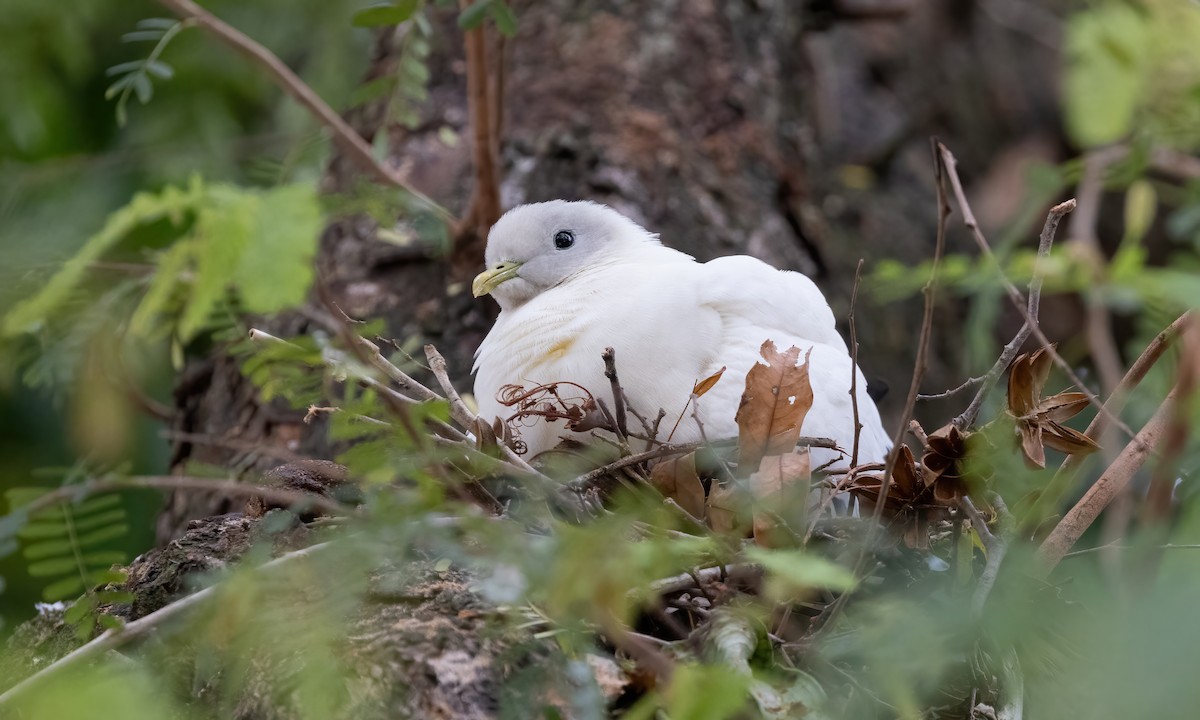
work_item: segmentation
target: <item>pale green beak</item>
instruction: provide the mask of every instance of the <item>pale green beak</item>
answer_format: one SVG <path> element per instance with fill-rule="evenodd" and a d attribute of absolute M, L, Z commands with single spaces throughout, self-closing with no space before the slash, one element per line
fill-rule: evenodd
<path fill-rule="evenodd" d="M 522 263 L 509 261 L 499 263 L 489 268 L 475 277 L 472 284 L 472 292 L 474 297 L 480 297 L 490 293 L 497 287 L 506 281 L 516 276 Z"/>

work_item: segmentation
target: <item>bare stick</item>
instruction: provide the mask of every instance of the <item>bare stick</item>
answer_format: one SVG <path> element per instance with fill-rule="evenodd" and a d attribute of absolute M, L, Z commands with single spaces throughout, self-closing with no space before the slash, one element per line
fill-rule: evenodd
<path fill-rule="evenodd" d="M 159 0 L 160 3 L 182 18 L 189 19 L 206 29 L 268 71 L 282 88 L 313 115 L 318 121 L 332 132 L 335 140 L 343 145 L 352 156 L 379 181 L 402 189 L 448 220 L 454 219 L 447 210 L 408 183 L 398 174 L 375 159 L 371 146 L 336 112 L 283 62 L 266 48 L 191 0 Z"/>
<path fill-rule="evenodd" d="M 918 401 L 925 401 L 951 398 L 959 393 L 972 387 L 982 382 L 985 378 L 983 375 L 979 377 L 970 377 L 958 386 L 940 393 L 918 394 Z"/>
<path fill-rule="evenodd" d="M 1098 440 L 1104 432 L 1108 417 L 1120 414 L 1130 393 L 1134 389 L 1180 335 L 1182 329 L 1194 314 L 1189 310 L 1159 333 L 1147 346 L 1138 359 L 1134 362 L 1104 405 L 1108 413 L 1097 413 L 1084 433 L 1093 440 Z M 1073 483 L 1080 465 L 1089 456 L 1085 454 L 1071 454 L 1066 457 L 1054 476 L 1042 491 L 1039 506 L 1044 509 L 1056 505 Z M 1035 511 L 1029 519 L 1036 523 L 1043 514 Z"/>
<path fill-rule="evenodd" d="M 220 592 L 221 585 L 213 585 L 165 606 L 156 611 L 116 629 L 109 629 L 94 639 L 32 675 L 0 695 L 0 710 L 20 696 L 73 668 L 94 660 L 116 649 L 124 646 L 149 634 L 163 624 L 212 599 Z M 257 572 L 270 572 L 316 554 L 332 546 L 331 541 L 288 553 L 258 567 Z"/>
<path fill-rule="evenodd" d="M 445 359 L 432 344 L 426 344 L 423 349 L 430 364 L 430 368 L 446 396 L 450 406 L 451 417 L 465 429 L 473 429 L 478 416 L 468 408 L 450 380 Z"/>
<path fill-rule="evenodd" d="M 469 116 L 472 133 L 472 147 L 475 175 L 475 181 L 468 210 L 464 222 L 472 226 L 479 236 L 485 236 L 487 230 L 500 216 L 500 203 L 496 156 L 496 135 L 491 128 L 496 119 L 490 110 L 487 47 L 483 24 L 465 32 L 464 38 Z M 470 4 L 470 0 L 461 0 L 460 5 L 465 10 Z"/>
<path fill-rule="evenodd" d="M 605 366 L 605 376 L 609 379 L 614 400 L 614 413 L 618 432 L 622 439 L 628 438 L 627 418 L 625 397 L 619 382 L 615 364 L 615 349 L 607 346 L 602 355 Z"/>
<path fill-rule="evenodd" d="M 983 255 L 997 268 L 998 276 L 1010 300 L 1031 326 L 1033 334 L 1051 356 L 1054 362 L 1080 391 L 1088 398 L 1089 402 L 1102 413 L 1109 415 L 1109 419 L 1129 436 L 1133 437 L 1135 433 L 1126 424 L 1105 410 L 1102 403 L 1087 387 L 1070 366 L 1053 347 L 1051 343 L 1036 321 L 1028 312 L 1025 299 L 1020 292 L 1003 273 L 985 237 L 979 227 L 968 202 L 956 169 L 957 162 L 952 153 L 943 145 L 939 143 L 938 148 L 966 227 L 970 230 Z"/>
<path fill-rule="evenodd" d="M 1173 416 L 1176 393 L 1174 388 L 1152 417 L 1133 440 L 1129 442 L 1113 462 L 1083 497 L 1061 520 L 1039 548 L 1038 553 L 1043 573 L 1048 574 L 1058 563 L 1116 495 L 1127 485 L 1162 438 Z"/>
<path fill-rule="evenodd" d="M 1048 214 L 1041 233 L 1026 306 L 1026 319 L 1019 331 L 1003 349 L 999 357 L 983 378 L 982 384 L 967 409 L 960 415 L 954 419 L 953 424 L 961 430 L 967 428 L 975 422 L 988 392 L 1002 373 L 1012 362 L 1038 323 L 1043 277 L 1039 271 L 1041 263 L 1051 250 L 1058 225 L 1062 217 L 1076 208 L 1076 202 L 1073 198 L 1051 208 Z"/>
<path fill-rule="evenodd" d="M 855 305 L 861 278 L 861 270 L 864 262 L 862 258 L 857 262 L 848 318 L 850 336 L 851 364 L 851 381 L 849 393 L 851 397 L 854 427 L 854 436 L 851 456 L 850 467 L 855 467 L 858 463 L 861 433 L 863 426 L 860 420 L 859 408 L 857 396 L 858 356 L 859 345 L 857 339 L 855 320 Z"/>
<path fill-rule="evenodd" d="M 991 500 L 999 515 L 999 526 L 995 534 L 988 533 L 987 556 L 985 567 L 977 583 L 972 599 L 972 612 L 975 617 L 981 617 L 988 598 L 995 584 L 1001 566 L 1015 533 L 1014 523 L 1006 505 L 998 495 L 994 495 Z M 981 539 L 985 537 L 986 525 L 980 517 L 978 521 L 972 516 L 972 523 L 977 529 L 984 528 L 980 535 Z M 974 508 L 969 498 L 964 497 L 964 507 Z"/>

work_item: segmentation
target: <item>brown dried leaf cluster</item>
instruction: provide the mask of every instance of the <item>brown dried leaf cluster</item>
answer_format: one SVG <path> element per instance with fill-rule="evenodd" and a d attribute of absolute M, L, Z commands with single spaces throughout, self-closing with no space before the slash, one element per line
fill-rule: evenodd
<path fill-rule="evenodd" d="M 694 453 L 658 464 L 651 472 L 651 482 L 667 497 L 673 499 L 693 516 L 704 519 L 717 532 L 734 532 L 749 508 L 752 535 L 759 545 L 771 545 L 778 530 L 778 522 L 771 508 L 778 507 L 783 493 L 799 491 L 805 497 L 812 477 L 808 453 L 795 452 L 804 418 L 811 408 L 813 397 L 809 382 L 808 363 L 798 364 L 800 350 L 794 346 L 781 354 L 770 340 L 760 348 L 765 363 L 757 363 L 747 374 L 744 391 L 736 418 L 739 428 L 738 475 L 745 479 L 745 487 L 711 483 L 711 492 L 705 495 L 704 486 L 696 469 Z M 696 384 L 691 395 L 697 398 L 713 387 L 724 372 L 724 368 Z"/>
<path fill-rule="evenodd" d="M 931 524 L 948 518 L 948 512 L 967 491 L 963 470 L 968 451 L 967 439 L 971 436 L 952 425 L 948 425 L 928 435 L 928 446 L 918 462 L 908 445 L 901 445 L 882 516 L 903 530 L 902 536 L 907 547 L 923 549 L 928 548 Z M 880 474 L 861 477 L 850 491 L 866 504 L 873 507 L 878 501 L 884 476 Z"/>
<path fill-rule="evenodd" d="M 1049 447 L 1067 454 L 1084 454 L 1096 451 L 1099 447 L 1090 437 L 1062 424 L 1083 410 L 1089 403 L 1088 397 L 1080 392 L 1062 392 L 1047 398 L 1041 397 L 1053 360 L 1051 353 L 1045 347 L 1032 353 L 1018 356 L 1010 368 L 1008 384 L 1008 411 L 1014 418 L 1023 454 L 1030 465 L 1045 468 L 1045 448 Z"/>

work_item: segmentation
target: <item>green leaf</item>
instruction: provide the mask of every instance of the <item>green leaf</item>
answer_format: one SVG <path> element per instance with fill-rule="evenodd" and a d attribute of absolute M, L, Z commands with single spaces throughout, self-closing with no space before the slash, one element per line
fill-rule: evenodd
<path fill-rule="evenodd" d="M 475 0 L 477 1 L 461 12 L 457 21 L 459 27 L 464 30 L 470 30 L 479 26 L 483 21 L 488 13 L 488 9 L 494 0 Z"/>
<path fill-rule="evenodd" d="M 667 691 L 667 715 L 672 718 L 686 718 L 690 720 L 724 720 L 738 716 L 745 705 L 749 678 L 732 672 L 726 667 L 684 664 L 677 667 Z"/>
<path fill-rule="evenodd" d="M 119 617 L 105 613 L 97 615 L 96 619 L 97 623 L 106 630 L 117 630 L 122 628 L 125 626 L 125 622 Z"/>
<path fill-rule="evenodd" d="M 128 579 L 128 572 L 122 569 L 102 569 L 93 571 L 88 574 L 88 580 L 93 586 L 116 585 L 123 585 Z M 115 562 L 122 562 L 124 557 L 123 552 L 119 560 L 118 558 Z M 87 556 L 85 556 L 85 561 L 87 560 Z"/>
<path fill-rule="evenodd" d="M 238 266 L 243 251 L 250 242 L 257 227 L 257 197 L 248 193 L 239 193 L 227 188 L 221 188 L 214 200 L 199 210 L 194 233 L 204 244 L 203 250 L 199 255 L 191 293 L 178 325 L 177 333 L 184 342 L 189 341 L 206 323 L 211 313 L 226 294 L 230 270 Z"/>
<path fill-rule="evenodd" d="M 85 595 L 78 598 L 64 613 L 63 618 L 64 622 L 74 625 L 78 623 L 94 612 L 97 599 L 90 595 Z"/>
<path fill-rule="evenodd" d="M 131 604 L 135 599 L 134 593 L 127 591 L 102 590 L 95 593 L 94 595 L 97 601 L 101 603 L 116 605 L 121 604 Z"/>
<path fill-rule="evenodd" d="M 78 568 L 74 557 L 60 557 L 57 558 L 30 563 L 27 568 L 27 572 L 34 577 L 52 577 L 65 575 L 69 573 L 77 573 Z"/>
<path fill-rule="evenodd" d="M 134 82 L 135 73 L 131 73 L 120 78 L 107 88 L 104 95 L 106 100 L 110 100 Z"/>
<path fill-rule="evenodd" d="M 1119 140 L 1130 131 L 1136 111 L 1144 96 L 1148 53 L 1153 39 L 1145 14 L 1124 3 L 1107 3 L 1073 15 L 1067 21 L 1065 44 L 1064 108 L 1067 128 L 1072 138 L 1082 146 L 1099 145 Z"/>
<path fill-rule="evenodd" d="M 166 31 L 177 25 L 179 21 L 169 18 L 147 18 L 141 20 L 136 23 L 136 27 L 140 30 L 150 30 L 154 29 Z"/>
<path fill-rule="evenodd" d="M 83 583 L 79 576 L 76 574 L 67 576 L 62 579 L 47 585 L 43 590 L 43 598 L 49 602 L 53 602 L 77 596 L 83 591 Z"/>
<path fill-rule="evenodd" d="M 75 516 L 87 515 L 118 506 L 121 504 L 121 495 L 114 493 L 107 493 L 89 498 L 73 507 L 72 510 Z"/>
<path fill-rule="evenodd" d="M 155 273 L 150 285 L 130 320 L 130 333 L 145 338 L 151 337 L 162 325 L 162 317 L 168 310 L 175 290 L 180 284 L 182 275 L 197 252 L 197 242 L 189 237 L 178 241 L 159 256 Z"/>
<path fill-rule="evenodd" d="M 312 283 L 314 260 L 323 223 L 319 200 L 314 186 L 297 184 L 275 188 L 263 194 L 255 207 L 257 213 L 252 241 L 245 243 L 233 277 L 245 310 L 254 313 L 271 313 L 302 304 Z"/>
<path fill-rule="evenodd" d="M 769 550 L 764 548 L 750 547 L 744 552 L 750 561 L 762 565 L 768 575 L 768 594 L 779 599 L 791 597 L 800 592 L 817 588 L 822 588 L 837 591 L 845 591 L 853 588 L 856 582 L 852 573 L 843 567 L 813 553 L 796 550 Z"/>
<path fill-rule="evenodd" d="M 123 34 L 121 38 L 122 42 L 130 43 L 144 41 L 157 41 L 161 39 L 166 32 L 156 29 L 140 30 Z"/>
<path fill-rule="evenodd" d="M 46 318 L 66 300 L 91 265 L 133 230 L 142 225 L 169 217 L 178 223 L 185 212 L 191 211 L 206 193 L 206 188 L 196 179 L 185 188 L 168 187 L 158 193 L 138 193 L 128 205 L 110 215 L 103 228 L 85 242 L 82 248 L 32 297 L 20 303 L 7 313 L 0 324 L 0 335 L 9 337 L 38 330 L 45 324 Z"/>
<path fill-rule="evenodd" d="M 105 71 L 106 76 L 111 77 L 117 75 L 122 75 L 134 71 L 140 70 L 143 65 L 143 61 L 134 61 L 122 63 L 110 67 Z"/>
<path fill-rule="evenodd" d="M 138 73 L 133 75 L 133 88 L 137 97 L 142 104 L 146 104 L 153 97 L 153 87 L 152 83 L 147 75 L 143 73 Z"/>
<path fill-rule="evenodd" d="M 64 536 L 67 532 L 65 522 L 57 521 L 45 521 L 39 518 L 38 522 L 33 522 L 28 524 L 19 531 L 19 538 L 26 540 L 34 540 L 48 538 L 55 538 Z"/>
<path fill-rule="evenodd" d="M 124 582 L 124 574 L 120 571 L 107 570 L 108 566 L 124 564 L 127 555 L 121 550 L 110 550 L 108 551 L 97 551 L 83 554 L 81 558 L 86 566 L 90 567 L 103 566 L 103 570 L 97 571 L 97 574 L 90 577 L 97 577 L 96 584 L 103 584 L 109 582 Z M 105 573 L 117 573 L 115 574 L 103 574 Z"/>
<path fill-rule="evenodd" d="M 170 65 L 158 60 L 148 60 L 145 65 L 145 70 L 149 73 L 165 80 L 173 77 L 174 71 Z"/>
<path fill-rule="evenodd" d="M 388 4 L 369 7 L 358 12 L 353 17 L 352 26 L 365 28 L 398 25 L 411 17 L 412 12 L 405 13 L 404 9 L 395 5 Z"/>
<path fill-rule="evenodd" d="M 1141 241 L 1153 222 L 1157 207 L 1157 195 L 1154 187 L 1148 180 L 1140 179 L 1130 185 L 1125 195 L 1125 233 L 1122 243 L 1136 243 Z"/>
<path fill-rule="evenodd" d="M 70 540 L 64 537 L 60 537 L 56 539 L 43 541 L 30 544 L 25 547 L 23 553 L 24 557 L 29 560 L 39 560 L 50 557 L 55 557 L 67 555 L 71 553 L 71 545 Z M 66 527 L 62 526 L 65 534 Z"/>
<path fill-rule="evenodd" d="M 127 534 L 129 528 L 127 524 L 123 524 L 109 526 L 78 537 L 78 547 L 89 547 L 122 537 Z"/>
<path fill-rule="evenodd" d="M 493 0 L 489 7 L 491 16 L 496 25 L 497 29 L 504 35 L 508 37 L 515 36 L 517 29 L 517 18 L 509 5 L 503 0 Z"/>

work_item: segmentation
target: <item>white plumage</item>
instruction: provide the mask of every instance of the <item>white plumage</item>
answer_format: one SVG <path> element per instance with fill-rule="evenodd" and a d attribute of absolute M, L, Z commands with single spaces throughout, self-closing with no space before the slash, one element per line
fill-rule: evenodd
<path fill-rule="evenodd" d="M 695 383 L 727 366 L 723 379 L 698 401 L 698 415 L 710 440 L 737 436 L 735 418 L 747 372 L 758 359 L 761 344 L 769 338 L 782 350 L 794 345 L 811 354 L 810 377 L 815 401 L 802 426 L 804 435 L 830 437 L 849 452 L 855 435 L 850 395 L 851 360 L 825 297 L 807 276 L 780 270 L 748 256 L 723 257 L 703 264 L 658 242 L 656 237 L 609 207 L 589 202 L 554 201 L 521 206 L 505 214 L 490 231 L 486 253 L 487 270 L 475 279 L 474 294 L 492 293 L 503 310 L 477 352 L 475 394 L 483 418 L 510 417 L 514 411 L 496 398 L 502 386 L 516 384 L 527 387 L 571 380 L 611 403 L 601 355 L 606 346 L 615 348 L 619 377 L 632 406 L 652 419 L 660 408 L 667 412 L 659 437 L 663 440 L 683 411 Z M 891 445 L 861 372 L 855 369 L 861 423 L 859 463 L 882 461 Z M 554 447 L 567 432 L 563 423 L 538 420 L 520 431 L 530 456 Z M 681 442 L 701 439 L 701 430 L 688 409 L 671 439 Z M 833 450 L 813 450 L 813 466 L 837 459 L 849 460 Z"/>

